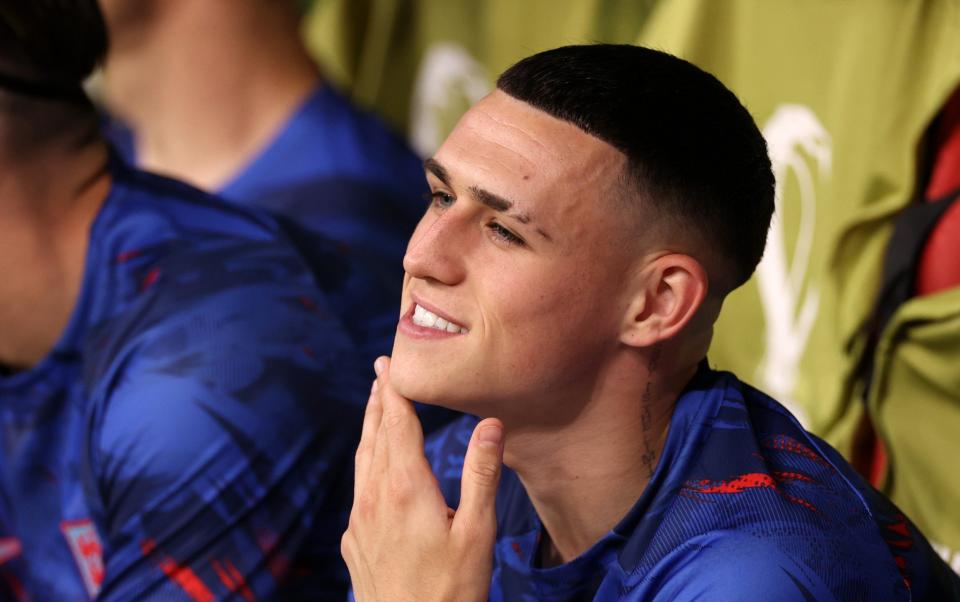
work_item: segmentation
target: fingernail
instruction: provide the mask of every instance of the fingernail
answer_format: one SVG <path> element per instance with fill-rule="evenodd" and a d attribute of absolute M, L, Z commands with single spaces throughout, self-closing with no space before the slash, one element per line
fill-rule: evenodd
<path fill-rule="evenodd" d="M 502 439 L 502 428 L 497 425 L 489 425 L 481 429 L 478 435 L 478 442 L 482 444 L 496 447 L 500 446 Z"/>
<path fill-rule="evenodd" d="M 371 393 L 375 393 L 377 391 L 378 385 L 378 381 L 376 380 L 374 380 L 371 387 Z"/>
<path fill-rule="evenodd" d="M 374 367 L 375 373 L 379 376 L 383 370 L 385 360 L 381 357 L 376 359 L 374 363 Z"/>

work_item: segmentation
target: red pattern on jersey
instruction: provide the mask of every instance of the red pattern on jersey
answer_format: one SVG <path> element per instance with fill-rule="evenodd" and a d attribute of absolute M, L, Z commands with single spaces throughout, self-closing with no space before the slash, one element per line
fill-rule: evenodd
<path fill-rule="evenodd" d="M 190 567 L 180 565 L 170 557 L 166 556 L 159 559 L 158 566 L 165 575 L 180 586 L 194 602 L 214 602 L 215 598 L 212 593 Z M 152 554 L 157 548 L 155 540 L 147 539 L 141 543 L 141 550 L 145 556 Z"/>
<path fill-rule="evenodd" d="M 759 489 L 772 489 L 789 501 L 815 512 L 819 513 L 819 509 L 805 499 L 782 491 L 780 484 L 785 481 L 799 481 L 811 483 L 816 482 L 807 475 L 796 472 L 776 471 L 770 474 L 757 472 L 739 475 L 730 479 L 716 481 L 710 480 L 688 481 L 680 492 L 682 494 L 688 494 L 724 495 L 737 494 L 745 491 Z"/>

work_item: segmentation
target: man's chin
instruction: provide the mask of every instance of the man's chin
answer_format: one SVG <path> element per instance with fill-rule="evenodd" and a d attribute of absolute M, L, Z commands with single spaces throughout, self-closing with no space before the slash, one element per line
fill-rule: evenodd
<path fill-rule="evenodd" d="M 429 405 L 443 405 L 436 390 L 436 379 L 431 377 L 419 370 L 411 369 L 401 358 L 395 357 L 391 359 L 390 372 L 390 382 L 395 391 L 405 398 Z"/>
<path fill-rule="evenodd" d="M 423 386 L 417 382 L 409 382 L 401 377 L 397 378 L 391 375 L 391 383 L 395 391 L 407 399 L 430 405 L 441 405 L 435 395 L 431 395 L 428 387 Z"/>
<path fill-rule="evenodd" d="M 390 373 L 390 382 L 395 391 L 405 398 L 427 405 L 445 408 L 460 412 L 474 413 L 470 403 L 465 403 L 461 396 L 462 391 L 456 390 L 443 374 L 433 374 L 428 371 L 418 370 L 395 358 L 391 360 Z"/>

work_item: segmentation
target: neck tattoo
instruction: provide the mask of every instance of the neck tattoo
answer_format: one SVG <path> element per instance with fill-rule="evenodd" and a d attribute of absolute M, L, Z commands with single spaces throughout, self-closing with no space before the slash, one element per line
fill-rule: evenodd
<path fill-rule="evenodd" d="M 656 371 L 659 358 L 659 347 L 652 350 L 648 366 L 648 378 L 641 401 L 640 414 L 644 452 L 640 458 L 646 470 L 648 479 L 652 478 L 656 464 L 657 454 L 654 448 L 653 439 L 653 422 L 651 412 L 653 393 L 652 377 Z"/>

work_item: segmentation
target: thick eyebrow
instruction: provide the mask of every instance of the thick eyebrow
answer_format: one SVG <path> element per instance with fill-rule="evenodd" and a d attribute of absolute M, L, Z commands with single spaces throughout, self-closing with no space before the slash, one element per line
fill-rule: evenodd
<path fill-rule="evenodd" d="M 503 197 L 476 186 L 471 186 L 468 190 L 475 200 L 499 212 L 506 212 L 513 207 L 515 203 Z M 447 170 L 436 159 L 428 158 L 423 163 L 425 170 L 431 173 L 441 181 L 444 185 L 452 187 L 452 180 Z M 531 222 L 531 217 L 525 213 L 514 212 L 507 215 L 526 225 Z M 535 231 L 552 243 L 552 238 L 539 227 L 534 226 Z"/>
<path fill-rule="evenodd" d="M 514 206 L 514 202 L 481 188 L 472 185 L 468 190 L 477 201 L 499 212 L 506 212 Z M 529 214 L 519 212 L 507 213 L 507 215 L 526 225 L 531 223 L 531 218 Z M 543 230 L 534 224 L 533 229 L 547 240 L 552 242 L 552 238 Z"/>
<path fill-rule="evenodd" d="M 479 202 L 499 212 L 506 212 L 514 206 L 514 202 L 476 186 L 471 186 L 468 189 L 473 197 Z M 530 217 L 524 214 L 511 214 L 523 224 L 529 223 Z"/>
<path fill-rule="evenodd" d="M 439 162 L 432 158 L 429 158 L 424 161 L 423 165 L 425 170 L 428 171 L 438 178 L 444 185 L 451 186 L 451 179 L 447 171 Z"/>

